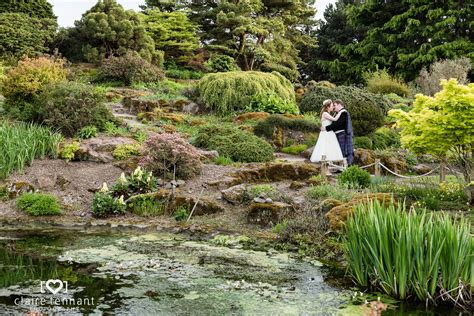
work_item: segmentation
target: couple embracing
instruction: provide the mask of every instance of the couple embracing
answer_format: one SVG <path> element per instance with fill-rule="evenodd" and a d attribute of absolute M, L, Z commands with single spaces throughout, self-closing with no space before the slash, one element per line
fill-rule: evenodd
<path fill-rule="evenodd" d="M 351 165 L 353 161 L 354 152 L 353 145 L 353 134 L 352 125 L 349 112 L 345 108 L 343 102 L 340 100 L 324 100 L 321 112 L 321 130 L 315 147 L 310 159 L 313 162 L 317 162 L 322 160 L 322 156 L 325 156 L 327 161 L 342 161 L 346 164 Z M 335 111 L 337 113 L 334 117 L 331 113 Z"/>

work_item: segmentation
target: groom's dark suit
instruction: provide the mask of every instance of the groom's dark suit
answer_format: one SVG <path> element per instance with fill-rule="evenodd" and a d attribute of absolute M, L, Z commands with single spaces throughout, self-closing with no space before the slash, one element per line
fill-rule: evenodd
<path fill-rule="evenodd" d="M 352 141 L 353 136 L 352 125 L 349 113 L 344 108 L 340 110 L 341 113 L 337 121 L 332 122 L 332 124 L 326 127 L 326 131 L 334 131 L 336 134 L 343 155 L 346 159 L 348 164 L 351 165 L 353 161 L 354 152 L 353 145 L 353 139 Z"/>

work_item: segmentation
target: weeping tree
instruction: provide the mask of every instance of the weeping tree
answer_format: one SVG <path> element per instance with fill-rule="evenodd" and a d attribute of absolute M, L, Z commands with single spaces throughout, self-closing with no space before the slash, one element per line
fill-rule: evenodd
<path fill-rule="evenodd" d="M 454 79 L 441 81 L 442 90 L 433 97 L 417 94 L 412 111 L 406 112 L 399 110 L 392 110 L 388 113 L 397 118 L 397 124 L 401 129 L 401 139 L 402 145 L 417 154 L 432 154 L 445 161 L 450 154 L 458 159 L 466 182 L 470 183 L 472 179 L 474 142 L 474 108 L 474 84 L 461 85 Z"/>

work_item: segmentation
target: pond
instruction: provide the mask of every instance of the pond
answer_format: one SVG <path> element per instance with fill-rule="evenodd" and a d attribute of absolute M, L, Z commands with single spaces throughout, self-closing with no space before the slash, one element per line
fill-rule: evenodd
<path fill-rule="evenodd" d="M 79 230 L 53 229 L 30 230 L 4 229 L 0 231 L 0 314 L 56 313 L 70 315 L 94 314 L 139 315 L 347 315 L 361 314 L 360 309 L 350 304 L 351 291 L 334 287 L 327 282 L 328 271 L 318 261 L 300 260 L 290 254 L 269 249 L 257 250 L 249 248 L 248 238 L 221 236 L 211 238 L 166 232 L 138 233 L 83 229 Z M 390 311 L 386 314 L 408 315 L 415 311 L 420 315 L 436 315 L 435 310 L 423 312 L 421 308 L 409 306 Z"/>

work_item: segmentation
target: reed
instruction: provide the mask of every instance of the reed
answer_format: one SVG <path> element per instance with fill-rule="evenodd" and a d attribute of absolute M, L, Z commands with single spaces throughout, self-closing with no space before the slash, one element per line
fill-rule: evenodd
<path fill-rule="evenodd" d="M 51 131 L 51 129 L 32 124 L 22 123 L 12 123 L 4 121 L 0 123 L 0 179 L 4 179 L 10 175 L 14 170 L 23 171 L 25 167 L 30 165 L 35 158 L 43 158 L 47 156 L 56 157 L 59 143 L 62 139 L 62 135 Z"/>
<path fill-rule="evenodd" d="M 344 248 L 350 273 L 357 284 L 370 289 L 382 291 L 387 294 L 400 299 L 414 299 L 434 303 L 446 301 L 465 306 L 472 304 L 472 286 L 474 269 L 474 239 L 470 234 L 470 227 L 463 219 L 455 220 L 445 213 L 428 213 L 424 210 L 407 212 L 404 205 L 391 203 L 387 208 L 377 201 L 373 201 L 368 204 L 357 206 L 353 216 L 347 221 Z"/>

